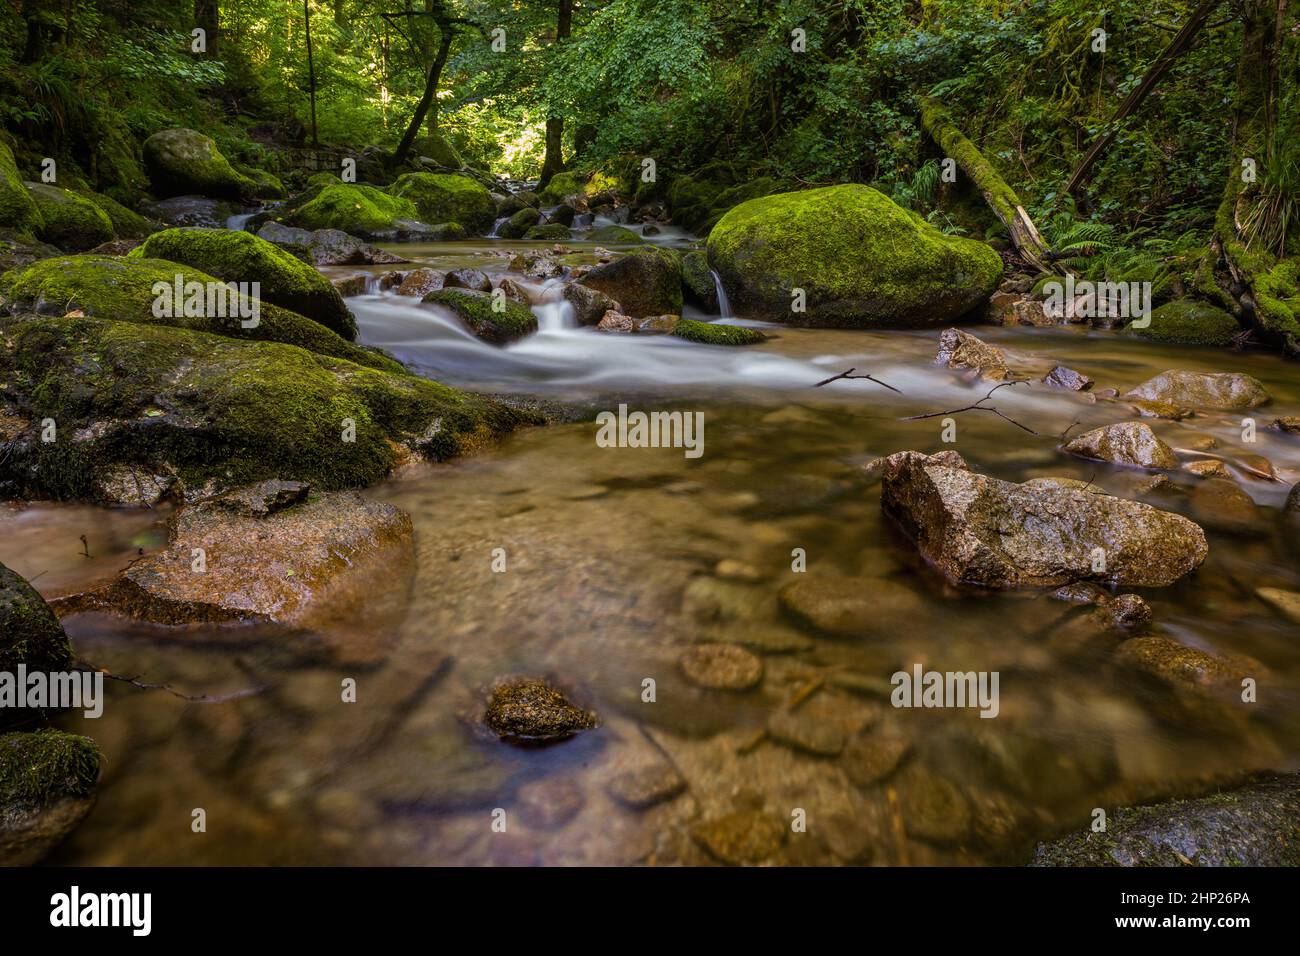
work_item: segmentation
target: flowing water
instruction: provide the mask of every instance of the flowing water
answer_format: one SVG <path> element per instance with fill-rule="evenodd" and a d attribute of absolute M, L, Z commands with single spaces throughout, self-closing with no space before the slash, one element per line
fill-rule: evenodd
<path fill-rule="evenodd" d="M 1123 407 L 1041 387 L 1000 389 L 994 404 L 1036 435 L 988 413 L 958 413 L 956 446 L 941 442 L 941 420 L 905 417 L 970 405 L 988 389 L 932 364 L 937 332 L 838 332 L 765 327 L 772 339 L 749 349 L 708 348 L 658 336 L 608 336 L 575 326 L 553 283 L 528 282 L 541 330 L 506 349 L 482 344 L 439 308 L 381 293 L 349 299 L 365 342 L 385 348 L 423 374 L 480 390 L 576 402 L 587 408 L 704 412 L 704 451 L 597 447 L 592 421 L 524 430 L 474 458 L 409 468 L 368 494 L 409 511 L 415 524 L 415 565 L 393 573 L 311 654 L 281 628 L 158 628 L 91 613 L 64 619 L 79 654 L 105 668 L 195 695 L 252 694 L 210 704 L 112 682 L 103 718 L 61 717 L 61 726 L 94 735 L 107 755 L 98 807 L 54 858 L 66 864 L 321 863 L 707 863 L 691 827 L 736 810 L 760 811 L 783 823 L 777 862 L 927 864 L 1025 862 L 1036 840 L 1089 824 L 1092 809 L 1192 791 L 1250 769 L 1298 765 L 1299 633 L 1254 596 L 1261 585 L 1300 590 L 1296 535 L 1276 510 L 1300 474 L 1300 441 L 1261 428 L 1256 443 L 1243 443 L 1241 415 L 1211 414 L 1152 426 L 1176 448 L 1215 436 L 1219 452 L 1269 457 L 1281 482 L 1235 475 L 1266 516 L 1251 528 L 1216 521 L 1215 504 L 1192 492 L 1163 504 L 1208 524 L 1211 556 L 1196 575 L 1170 588 L 1146 590 L 1157 632 L 1203 650 L 1249 656 L 1260 663 L 1260 702 L 1249 718 L 1172 708 L 1168 695 L 1115 665 L 1115 638 L 1077 638 L 1072 608 L 1041 593 L 985 595 L 955 590 L 931 573 L 880 514 L 878 490 L 861 466 L 883 453 L 956 447 L 977 470 L 1008 480 L 1065 474 L 1131 497 L 1142 475 L 1064 456 L 1058 436 L 1128 417 Z M 76 590 L 160 543 L 164 513 L 32 505 L 5 512 L 0 557 L 50 595 Z M 983 329 L 980 336 L 1011 351 L 1015 367 L 1041 374 L 1059 361 L 1122 391 L 1167 368 L 1246 371 L 1266 382 L 1277 414 L 1300 412 L 1294 369 L 1275 358 L 1153 346 L 1085 330 Z M 599 729 L 549 747 L 520 749 L 481 734 L 482 687 L 505 674 L 546 674 L 602 719 Z M 796 548 L 806 555 L 808 575 L 846 577 L 876 601 L 858 636 L 834 638 L 807 631 L 783 613 L 776 595 L 793 580 Z M 1000 715 L 987 721 L 972 710 L 899 710 L 888 705 L 889 675 L 919 663 L 929 669 L 1000 672 Z M 849 756 L 816 756 L 761 735 L 770 717 L 796 697 L 811 724 L 900 744 L 902 767 L 879 782 L 864 781 Z M 683 679 L 678 658 L 697 642 L 742 643 L 763 657 L 763 682 L 751 691 L 702 690 Z M 507 269 L 506 251 L 550 245 L 489 240 L 400 247 L 404 255 L 437 268 Z M 684 793 L 642 811 L 612 796 L 610 782 L 631 769 L 671 764 L 685 781 Z M 854 366 L 898 390 L 860 379 L 813 384 Z M 206 810 L 207 833 L 190 832 L 194 809 Z M 356 702 L 340 700 L 344 679 L 357 680 Z M 591 248 L 574 242 L 571 262 L 591 261 Z M 807 832 L 788 832 L 802 810 Z"/>

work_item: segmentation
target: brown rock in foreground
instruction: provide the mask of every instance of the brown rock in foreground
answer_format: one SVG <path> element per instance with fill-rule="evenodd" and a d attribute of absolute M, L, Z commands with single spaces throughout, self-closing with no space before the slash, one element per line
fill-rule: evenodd
<path fill-rule="evenodd" d="M 1204 533 L 1194 522 L 1139 502 L 1113 497 L 1068 479 L 1036 479 L 1021 485 L 990 478 L 953 465 L 951 455 L 942 459 L 910 451 L 889 456 L 882 467 L 881 500 L 883 510 L 897 520 L 925 557 L 952 583 L 1002 589 L 1057 586 L 1075 581 L 1086 580 L 1130 586 L 1166 586 L 1196 569 L 1209 551 Z"/>

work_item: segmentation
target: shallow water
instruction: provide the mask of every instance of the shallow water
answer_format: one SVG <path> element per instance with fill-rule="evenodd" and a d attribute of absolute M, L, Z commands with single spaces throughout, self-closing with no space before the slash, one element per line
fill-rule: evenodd
<path fill-rule="evenodd" d="M 1071 638 L 1072 608 L 1045 595 L 958 592 L 931 573 L 880 515 L 879 494 L 860 466 L 889 451 L 956 447 L 978 471 L 1014 481 L 1047 474 L 1077 477 L 1130 497 L 1141 474 L 1064 456 L 1058 435 L 1130 417 L 1124 407 L 1029 385 L 1000 389 L 993 404 L 1037 435 L 982 412 L 958 413 L 956 444 L 941 442 L 941 420 L 905 417 L 971 404 L 989 389 L 931 365 L 938 332 L 837 332 L 774 328 L 771 341 L 745 350 L 711 349 L 666 338 L 608 336 L 574 327 L 545 284 L 534 283 L 541 332 L 503 350 L 466 336 L 445 312 L 385 294 L 350 299 L 362 336 L 432 376 L 482 390 L 705 413 L 704 455 L 688 460 L 681 449 L 600 449 L 592 422 L 527 430 L 474 458 L 407 470 L 370 493 L 411 513 L 417 531 L 414 582 L 375 593 L 356 638 L 388 650 L 379 662 L 351 663 L 267 628 L 169 630 L 87 613 L 64 619 L 80 655 L 106 668 L 193 694 L 258 693 L 221 703 L 199 703 L 114 683 L 102 719 L 61 718 L 62 726 L 94 735 L 108 755 L 98 807 L 54 858 L 59 863 L 707 863 L 690 834 L 693 824 L 738 809 L 758 809 L 784 822 L 803 809 L 808 832 L 788 834 L 773 859 L 791 863 L 1024 863 L 1036 840 L 1090 823 L 1092 809 L 1191 791 L 1246 770 L 1299 764 L 1300 635 L 1253 595 L 1261 585 L 1300 590 L 1296 532 L 1271 519 L 1249 533 L 1209 530 L 1211 554 L 1199 573 L 1171 588 L 1142 591 L 1155 613 L 1155 631 L 1202 649 L 1250 656 L 1262 664 L 1260 702 L 1247 720 L 1172 711 L 1168 698 L 1114 665 L 1114 638 Z M 51 596 L 77 590 L 161 540 L 162 513 L 34 506 L 6 511 L 0 557 Z M 1267 416 L 1300 411 L 1294 368 L 1273 357 L 1148 346 L 1103 332 L 979 328 L 980 337 L 1011 350 L 1014 367 L 1041 374 L 1060 361 L 1122 391 L 1167 368 L 1246 371 L 1264 381 L 1276 399 Z M 520 749 L 481 735 L 482 687 L 500 674 L 547 674 L 603 720 L 600 729 L 551 747 Z M 809 755 L 757 735 L 777 708 L 812 687 L 798 712 L 824 726 L 910 742 L 903 768 L 879 784 L 855 784 L 846 759 Z M 834 639 L 805 630 L 781 613 L 776 594 L 790 581 L 793 549 L 807 553 L 807 575 L 850 576 L 878 600 L 858 637 Z M 1240 415 L 1212 414 L 1151 425 L 1176 448 L 1210 433 L 1220 453 L 1268 456 L 1281 481 L 1236 477 L 1261 507 L 1276 509 L 1300 474 L 1300 441 L 1260 428 L 1257 443 L 1243 444 Z M 969 711 L 890 708 L 888 676 L 919 662 L 929 669 L 999 671 L 1002 709 L 993 721 Z M 763 683 L 747 692 L 699 690 L 682 678 L 677 658 L 699 641 L 741 642 L 763 656 Z M 687 781 L 686 793 L 646 811 L 627 810 L 606 788 L 622 770 L 670 761 Z M 400 248 L 435 267 L 506 268 L 494 251 L 536 244 L 483 241 Z M 853 366 L 903 393 L 861 379 L 810 386 Z M 377 623 L 397 604 L 401 624 L 391 635 Z M 357 702 L 341 702 L 340 681 L 356 678 Z M 206 810 L 207 833 L 190 832 L 193 809 Z M 505 810 L 506 833 L 492 832 L 493 811 Z M 493 571 L 494 549 L 505 549 L 506 571 Z M 641 699 L 645 679 L 655 680 L 655 702 Z M 1161 506 L 1191 510 L 1191 496 Z"/>

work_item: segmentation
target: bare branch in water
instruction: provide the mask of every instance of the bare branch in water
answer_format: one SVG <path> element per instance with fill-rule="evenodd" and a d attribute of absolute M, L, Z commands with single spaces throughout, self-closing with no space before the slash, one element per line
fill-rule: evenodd
<path fill-rule="evenodd" d="M 983 403 L 988 401 L 997 390 L 1003 387 L 1024 383 L 1019 381 L 1003 382 L 996 385 L 982 398 L 974 404 L 951 410 L 941 411 L 906 417 L 902 420 L 919 420 L 952 415 L 968 411 L 983 411 L 990 412 L 1021 429 L 1033 435 L 1037 435 L 1038 433 L 1003 413 L 994 406 L 987 406 Z"/>
<path fill-rule="evenodd" d="M 900 390 L 891 386 L 867 373 L 856 375 L 851 373 L 856 372 L 856 368 L 851 368 L 846 371 L 819 382 L 811 387 L 821 387 L 838 380 L 843 379 L 867 379 L 892 391 L 899 394 L 903 394 Z"/>
<path fill-rule="evenodd" d="M 141 682 L 138 678 L 114 674 L 103 668 L 99 668 L 84 662 L 78 662 L 87 670 L 103 674 L 108 679 L 126 683 L 142 690 L 161 690 L 186 701 L 204 703 L 219 703 L 254 696 L 268 689 L 267 686 L 248 688 L 221 695 L 190 695 L 174 689 L 171 685 Z"/>

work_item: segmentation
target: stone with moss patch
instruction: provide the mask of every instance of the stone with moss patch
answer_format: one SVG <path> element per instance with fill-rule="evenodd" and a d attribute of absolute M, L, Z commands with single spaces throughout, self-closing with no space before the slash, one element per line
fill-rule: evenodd
<path fill-rule="evenodd" d="M 316 194 L 283 217 L 285 223 L 310 230 L 335 229 L 368 239 L 385 238 L 400 228 L 402 222 L 419 218 L 414 204 L 407 199 L 391 195 L 378 188 L 362 184 L 345 184 L 331 177 L 332 181 L 324 185 Z"/>
<path fill-rule="evenodd" d="M 706 256 L 702 251 L 693 250 L 684 254 L 681 261 L 683 294 L 686 299 L 695 303 L 712 312 L 717 312 L 719 308 L 716 286 Z"/>
<path fill-rule="evenodd" d="M 98 779 L 102 757 L 98 748 L 90 738 L 48 729 L 36 732 L 0 734 L 0 866 L 29 866 L 38 863 L 80 823 L 93 807 L 95 785 Z"/>
<path fill-rule="evenodd" d="M 34 237 L 41 229 L 43 224 L 40 212 L 33 197 L 29 193 L 19 172 L 12 151 L 6 143 L 0 140 L 0 227 L 12 229 L 25 237 Z"/>
<path fill-rule="evenodd" d="M 544 225 L 536 226 L 528 230 L 523 237 L 527 240 L 550 241 L 563 241 L 571 238 L 570 228 L 558 223 L 549 223 Z"/>
<path fill-rule="evenodd" d="M 730 346 L 756 344 L 765 340 L 766 336 L 757 330 L 741 326 L 719 323 L 682 319 L 673 327 L 672 334 L 692 342 L 713 345 L 726 345 Z"/>
<path fill-rule="evenodd" d="M 102 474 L 124 464 L 146 475 L 175 475 L 187 489 L 232 487 L 271 478 L 306 481 L 323 490 L 363 486 L 378 480 L 413 451 L 438 460 L 477 448 L 504 432 L 537 419 L 498 403 L 407 374 L 386 372 L 275 342 L 244 342 L 191 330 L 85 318 L 18 316 L 0 319 L 0 329 L 12 346 L 0 355 L 0 382 L 19 413 L 32 422 L 55 418 L 66 440 L 45 444 L 34 426 L 17 437 L 0 469 L 0 489 L 57 498 L 95 498 Z"/>
<path fill-rule="evenodd" d="M 34 671 L 61 671 L 71 667 L 73 655 L 66 635 L 60 623 L 39 593 L 20 575 L 0 563 L 0 672 L 14 672 L 19 663 Z M 0 708 L 0 726 L 4 725 L 12 711 Z"/>
<path fill-rule="evenodd" d="M 471 233 L 487 233 L 495 222 L 496 207 L 490 192 L 483 186 L 467 176 L 452 174 L 424 173 L 407 173 L 397 179 L 387 190 L 388 195 L 412 202 L 417 214 L 416 218 L 428 223 L 458 223 Z"/>
<path fill-rule="evenodd" d="M 1242 330 L 1235 319 L 1226 311 L 1208 303 L 1184 299 L 1166 303 L 1153 311 L 1146 326 L 1141 328 L 1130 323 L 1128 330 L 1141 337 L 1154 341 L 1175 344 L 1218 346 L 1228 346 Z"/>
<path fill-rule="evenodd" d="M 624 314 L 637 318 L 667 314 L 681 314 L 682 308 L 681 268 L 679 258 L 675 253 L 649 245 L 631 251 L 610 262 L 596 266 L 580 280 L 582 284 L 604 293 L 619 303 Z"/>
<path fill-rule="evenodd" d="M 727 213 L 708 236 L 708 257 L 738 311 L 792 324 L 825 327 L 924 327 L 947 323 L 982 304 L 996 288 L 1002 272 L 1001 258 L 983 243 L 945 235 L 868 186 L 844 185 L 800 192 L 777 194 L 743 203 Z M 804 292 L 805 312 L 791 311 L 796 289 Z"/>
<path fill-rule="evenodd" d="M 465 165 L 464 160 L 454 146 L 440 133 L 435 133 L 418 138 L 413 144 L 412 150 L 416 155 L 430 158 L 439 166 L 451 169 L 460 169 Z"/>
<path fill-rule="evenodd" d="M 606 244 L 629 243 L 647 243 L 646 239 L 634 231 L 623 226 L 611 224 L 594 229 L 588 234 L 587 240 Z"/>
<path fill-rule="evenodd" d="M 225 316 L 192 315 L 155 316 L 154 305 L 164 286 L 174 291 L 177 275 L 183 283 L 199 282 L 214 289 L 225 286 L 218 278 L 182 264 L 158 259 L 85 255 L 39 260 L 23 270 L 0 275 L 0 292 L 11 312 L 28 311 L 61 316 L 76 312 L 103 318 L 192 329 L 238 339 L 282 342 L 378 369 L 400 371 L 404 368 L 391 358 L 349 342 L 321 324 L 299 314 L 267 302 L 258 301 L 258 323 L 246 329 L 236 308 L 240 302 L 248 312 L 253 304 L 230 292 Z M 206 307 L 194 311 L 207 313 Z"/>
<path fill-rule="evenodd" d="M 51 184 L 28 182 L 25 186 L 40 211 L 43 225 L 37 233 L 40 239 L 67 251 L 83 251 L 114 239 L 113 221 L 99 206 L 78 194 Z"/>
<path fill-rule="evenodd" d="M 508 298 L 494 299 L 490 294 L 459 288 L 445 288 L 427 294 L 422 301 L 444 306 L 452 310 L 473 333 L 486 341 L 501 345 L 537 331 L 537 318 L 528 307 Z"/>
<path fill-rule="evenodd" d="M 526 232 L 535 226 L 542 216 L 536 208 L 524 207 L 515 212 L 504 222 L 497 227 L 496 232 L 498 237 L 506 239 L 518 239 L 524 236 Z"/>
<path fill-rule="evenodd" d="M 276 245 L 247 232 L 192 227 L 172 229 L 154 234 L 129 254 L 133 258 L 161 259 L 188 265 L 230 282 L 259 282 L 261 299 L 308 317 L 350 341 L 356 337 L 356 325 L 340 294 L 329 281 L 312 267 Z"/>
<path fill-rule="evenodd" d="M 256 183 L 236 170 L 219 150 L 211 138 L 190 129 L 178 128 L 158 132 L 146 139 L 143 145 L 144 162 L 154 193 L 162 198 L 196 193 L 205 196 L 230 199 L 253 198 L 260 192 Z"/>
<path fill-rule="evenodd" d="M 141 239 L 162 228 L 159 224 L 128 208 L 109 196 L 86 189 L 79 189 L 75 192 L 83 198 L 95 204 L 107 215 L 111 222 L 114 234 L 118 239 Z"/>

